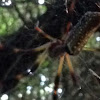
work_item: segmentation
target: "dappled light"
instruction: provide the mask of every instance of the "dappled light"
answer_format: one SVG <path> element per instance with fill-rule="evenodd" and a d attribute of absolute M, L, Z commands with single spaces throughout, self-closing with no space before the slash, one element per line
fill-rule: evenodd
<path fill-rule="evenodd" d="M 100 98 L 100 0 L 1 0 L 0 3 L 0 62 L 0 100 L 99 100 Z"/>

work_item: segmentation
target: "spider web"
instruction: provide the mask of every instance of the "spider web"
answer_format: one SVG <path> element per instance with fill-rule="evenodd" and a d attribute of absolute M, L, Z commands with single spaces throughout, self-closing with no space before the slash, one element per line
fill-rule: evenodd
<path fill-rule="evenodd" d="M 12 48 L 19 48 L 28 49 L 37 47 L 49 41 L 46 39 L 37 32 L 34 28 L 35 25 L 30 21 L 23 20 L 25 25 L 19 28 L 16 32 L 14 30 L 14 34 L 3 39 L 1 42 L 5 44 L 5 49 L 3 49 L 0 53 L 0 73 L 1 77 L 0 78 L 1 82 L 0 89 L 1 92 L 4 92 L 4 94 L 1 94 L 1 100 L 2 100 L 3 97 L 8 95 L 10 100 L 12 99 L 14 100 L 18 99 L 27 100 L 27 99 L 32 100 L 51 100 L 52 98 L 52 94 L 54 83 L 54 79 L 56 74 L 59 61 L 59 57 L 55 58 L 50 58 L 49 53 L 47 58 L 44 62 L 38 69 L 34 74 L 34 63 L 36 59 L 38 56 L 43 54 L 43 57 L 47 54 L 45 53 L 44 55 L 42 52 L 32 53 L 27 53 L 29 54 L 22 53 L 16 54 L 12 52 Z M 100 61 L 100 53 L 98 52 L 82 51 L 79 55 L 75 56 L 70 56 L 71 58 L 72 63 L 75 70 L 76 75 L 78 76 L 78 80 L 79 86 L 74 86 L 67 67 L 66 63 L 64 63 L 64 67 L 62 72 L 60 85 L 58 91 L 58 93 L 59 99 L 64 100 L 68 99 L 69 100 L 80 100 L 99 100 L 100 96 L 99 97 L 100 89 L 100 79 L 96 76 L 94 74 L 100 75 L 99 71 Z M 59 1 L 57 3 L 56 0 L 54 2 L 54 4 L 52 0 L 47 2 L 49 4 L 48 8 L 47 13 L 46 13 L 42 16 L 39 17 L 39 26 L 47 33 L 54 37 L 59 38 L 63 35 L 61 33 L 65 31 L 65 26 L 67 22 L 67 16 L 65 13 L 65 5 L 64 7 L 65 0 L 61 0 L 64 2 Z M 84 2 L 80 0 L 79 5 L 82 5 L 81 10 L 82 8 L 83 12 L 76 8 L 76 14 L 74 22 L 73 20 L 73 25 L 76 25 L 78 18 L 80 18 L 83 14 L 84 13 L 89 10 L 91 11 L 95 11 L 98 9 L 94 7 L 96 6 L 90 6 L 88 8 L 87 2 L 88 2 L 92 5 L 92 3 L 96 2 L 100 2 L 97 0 L 88 0 L 84 0 Z M 15 75 L 23 74 L 27 77 L 23 77 L 20 81 L 15 79 Z M 96 33 L 94 37 L 99 37 L 100 33 Z M 96 47 L 100 48 L 100 43 L 99 41 L 99 46 L 97 45 Z M 38 21 L 35 19 L 34 24 Z M 95 41 L 96 45 L 98 41 Z M 18 11 L 19 16 L 20 18 L 20 14 Z M 53 5 L 50 8 L 49 6 Z M 28 5 L 32 6 L 31 4 Z M 91 44 L 91 39 L 90 42 Z M 92 44 L 95 45 L 94 43 Z M 90 47 L 92 46 L 87 46 Z"/>

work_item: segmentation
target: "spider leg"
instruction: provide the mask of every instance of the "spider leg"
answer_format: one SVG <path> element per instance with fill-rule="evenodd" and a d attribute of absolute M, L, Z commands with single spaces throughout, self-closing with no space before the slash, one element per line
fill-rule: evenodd
<path fill-rule="evenodd" d="M 9 80 L 9 77 L 7 81 L 6 79 L 2 81 L 0 81 L 0 91 L 1 89 L 0 93 L 4 93 L 8 91 L 10 89 L 14 88 L 19 81 L 21 79 L 30 74 L 31 74 L 36 71 L 36 70 L 40 65 L 41 67 L 41 65 L 45 60 L 47 57 L 48 56 L 46 52 L 48 51 L 46 49 L 42 54 L 38 56 L 36 62 L 35 60 L 35 64 L 34 62 L 32 67 L 31 67 L 29 72 L 27 73 L 26 71 L 22 73 L 20 73 L 15 76 L 10 78 Z M 12 83 L 12 85 L 8 85 L 10 84 L 11 81 Z M 16 83 L 15 84 L 15 82 L 16 82 Z M 9 86 L 9 87 L 8 88 L 8 86 Z"/>
<path fill-rule="evenodd" d="M 14 53 L 25 52 L 23 53 L 34 52 L 32 53 L 42 51 L 48 48 L 51 44 L 51 42 L 49 42 L 47 43 L 42 45 L 38 47 L 31 49 L 25 49 L 13 48 L 13 51 Z"/>
<path fill-rule="evenodd" d="M 41 65 L 45 60 L 48 56 L 48 52 L 47 54 L 48 49 L 46 49 L 42 54 L 38 55 L 38 56 L 35 62 L 36 63 L 40 66 L 41 66 Z"/>
<path fill-rule="evenodd" d="M 47 53 L 47 49 L 40 55 L 38 55 L 38 56 L 35 62 L 34 62 L 32 67 L 31 67 L 29 72 L 27 73 L 26 71 L 25 73 L 16 75 L 15 79 L 19 80 L 26 76 L 28 74 L 29 75 L 31 73 L 35 72 L 38 67 L 42 65 L 43 61 L 44 62 L 48 55 Z"/>
<path fill-rule="evenodd" d="M 75 4 L 77 0 L 71 0 L 71 2 L 70 7 L 69 7 L 67 12 L 68 14 L 68 22 L 66 27 L 66 31 L 65 31 L 63 36 L 62 39 L 62 40 L 66 40 L 64 39 L 66 38 L 71 27 L 73 18 L 73 14 L 75 6 Z"/>
<path fill-rule="evenodd" d="M 64 58 L 64 56 L 61 56 L 60 59 L 59 65 L 56 77 L 55 76 L 55 80 L 54 85 L 55 83 L 53 95 L 53 100 L 57 100 L 58 96 L 57 95 L 57 90 L 59 86 L 59 83 L 62 70 L 63 66 Z"/>
<path fill-rule="evenodd" d="M 43 51 L 42 54 L 40 54 L 38 55 L 36 60 L 34 62 L 33 60 L 33 65 L 31 66 L 30 71 L 28 74 L 34 73 L 37 69 L 41 66 L 48 56 L 47 49 Z"/>
<path fill-rule="evenodd" d="M 49 47 L 51 44 L 51 42 L 49 42 L 38 47 L 30 49 L 26 49 L 14 48 L 13 47 L 9 48 L 5 48 L 5 45 L 0 42 L 0 50 L 11 49 L 9 50 L 15 53 L 25 53 L 34 52 L 32 53 L 42 51 Z M 36 30 L 43 35 L 43 36 L 51 41 L 56 41 L 58 39 L 56 39 L 51 36 L 47 34 L 41 29 L 39 27 L 35 27 Z"/>
<path fill-rule="evenodd" d="M 69 21 L 67 25 L 65 34 L 67 34 L 68 33 L 72 23 L 71 24 L 73 17 L 73 13 L 75 6 L 76 0 L 72 0 L 72 2 L 68 10 L 69 17 L 68 15 Z"/>
<path fill-rule="evenodd" d="M 36 30 L 40 33 L 46 38 L 52 41 L 56 40 L 56 39 L 46 33 L 41 29 L 39 27 L 35 27 Z"/>
<path fill-rule="evenodd" d="M 86 51 L 96 52 L 100 52 L 100 48 L 90 48 L 84 47 L 83 50 Z"/>
<path fill-rule="evenodd" d="M 45 50 L 49 48 L 51 44 L 51 42 L 49 42 L 47 43 L 42 45 L 38 47 L 30 49 L 24 49 L 11 47 L 6 47 L 4 44 L 0 43 L 0 51 L 8 50 L 7 51 L 9 50 L 9 52 L 16 53 L 36 53 L 37 51 L 37 53 Z"/>
<path fill-rule="evenodd" d="M 66 53 L 65 58 L 66 58 L 66 62 L 67 62 L 70 73 L 73 81 L 76 86 L 77 84 L 77 80 L 73 67 L 70 59 L 69 54 Z"/>

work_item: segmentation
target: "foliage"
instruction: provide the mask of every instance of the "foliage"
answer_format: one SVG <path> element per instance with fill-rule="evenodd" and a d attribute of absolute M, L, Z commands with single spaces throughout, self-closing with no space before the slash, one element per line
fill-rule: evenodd
<path fill-rule="evenodd" d="M 27 49 L 33 48 L 43 44 L 47 42 L 48 40 L 38 34 L 39 33 L 34 30 L 34 28 L 37 24 L 47 33 L 54 37 L 59 38 L 62 36 L 61 32 L 64 32 L 66 24 L 68 20 L 67 16 L 65 12 L 65 0 L 60 1 L 60 0 L 56 1 L 58 0 L 51 1 L 53 0 L 48 0 L 43 4 L 39 4 L 38 0 L 14 0 L 16 1 L 12 1 L 12 4 L 8 6 L 9 5 L 2 5 L 2 2 L 0 2 L 2 6 L 0 7 L 0 13 L 1 11 L 0 20 L 0 35 L 1 41 L 2 41 L 6 44 L 7 48 L 5 51 L 0 53 L 1 57 L 3 55 L 3 59 L 0 58 L 1 62 L 0 63 L 1 64 L 4 62 L 3 66 L 5 66 L 5 68 L 1 67 L 1 71 L 0 73 L 4 73 L 1 76 L 0 81 L 4 80 L 2 79 L 11 67 L 9 66 L 15 65 L 15 66 L 11 72 L 7 77 L 8 80 L 13 77 L 20 73 L 24 73 L 25 71 L 25 77 L 20 80 L 20 82 L 15 80 L 15 86 L 13 86 L 13 82 L 11 79 L 9 84 L 8 83 L 8 90 L 6 94 L 9 96 L 9 100 L 51 100 L 52 98 L 52 94 L 54 83 L 54 79 L 57 71 L 58 61 L 59 58 L 55 59 L 48 56 L 48 57 L 44 63 L 40 66 L 36 72 L 35 73 L 33 68 L 33 74 L 30 70 L 30 69 L 34 64 L 35 60 L 37 57 L 37 55 L 41 54 L 40 52 L 35 54 L 14 54 L 8 49 L 11 45 L 11 47 L 15 47 Z M 99 71 L 100 61 L 99 63 L 100 57 L 100 53 L 98 52 L 82 51 L 79 55 L 75 56 L 71 56 L 72 61 L 75 71 L 76 75 L 78 76 L 79 80 L 80 87 L 73 86 L 73 82 L 72 81 L 66 64 L 64 64 L 64 68 L 62 74 L 61 82 L 58 93 L 61 100 L 74 100 L 86 100 L 95 100 L 100 97 L 99 95 L 100 91 L 100 79 L 98 83 L 98 78 L 93 75 L 89 70 L 90 69 L 94 70 L 98 75 L 100 75 Z M 88 8 L 87 1 L 92 5 L 93 2 L 100 1 L 96 0 L 92 1 L 86 0 L 83 2 L 80 0 L 79 4 L 81 5 L 80 10 L 76 7 L 75 9 L 78 14 L 74 16 L 75 18 L 73 21 L 73 25 L 77 24 L 78 19 L 80 19 L 84 12 L 88 11 L 90 8 L 90 11 L 95 11 L 95 8 L 89 7 Z M 100 48 L 100 30 L 97 31 L 89 40 L 86 46 L 84 47 L 93 48 Z M 16 64 L 17 63 L 13 63 L 19 59 L 21 57 L 20 61 Z M 6 99 L 2 99 L 4 95 L 1 94 L 1 100 L 5 100 Z M 29 72 L 26 76 L 26 71 Z M 11 0 L 7 0 L 6 2 L 10 1 Z M 12 90 L 10 92 L 10 87 Z M 11 83 L 11 87 L 9 85 Z"/>

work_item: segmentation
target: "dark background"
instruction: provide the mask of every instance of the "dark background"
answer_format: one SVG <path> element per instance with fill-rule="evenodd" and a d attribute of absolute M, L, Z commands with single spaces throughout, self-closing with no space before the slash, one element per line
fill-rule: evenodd
<path fill-rule="evenodd" d="M 39 55 L 43 56 L 43 57 L 47 54 L 42 54 L 42 52 L 32 53 L 21 53 L 15 54 L 17 53 L 12 52 L 12 48 L 17 48 L 28 49 L 37 47 L 45 43 L 49 42 L 49 40 L 40 35 L 34 28 L 37 25 L 47 33 L 52 36 L 60 39 L 64 32 L 68 21 L 69 21 L 68 16 L 66 12 L 66 7 L 70 5 L 66 5 L 65 0 L 47 0 L 42 2 L 42 0 L 17 0 L 13 1 L 9 0 L 1 0 L 0 3 L 0 41 L 4 48 L 0 50 L 0 86 L 1 100 L 52 100 L 52 94 L 54 83 L 54 79 L 57 71 L 59 59 L 59 57 L 55 58 L 51 58 L 48 54 L 48 57 L 38 69 L 37 68 L 38 65 L 34 64 L 35 61 Z M 65 62 L 61 77 L 61 81 L 59 89 L 58 88 L 59 99 L 64 100 L 99 100 L 100 96 L 100 80 L 91 73 L 91 69 L 95 73 L 100 76 L 100 52 L 81 51 L 81 53 L 76 56 L 70 56 L 76 75 L 78 76 L 79 86 L 74 86 L 67 67 L 67 65 Z M 100 8 L 96 4 L 100 5 L 100 1 L 98 0 L 77 0 L 74 11 L 73 15 L 72 26 L 73 27 L 77 24 L 79 20 L 85 13 L 89 11 L 93 12 L 95 11 L 100 12 Z M 98 29 L 88 41 L 86 45 L 87 48 L 95 48 L 100 49 L 100 29 Z M 21 80 L 15 78 L 19 75 L 23 75 L 24 77 L 20 79 Z M 68 0 L 69 4 L 70 0 Z M 37 70 L 35 71 L 36 68 Z"/>

